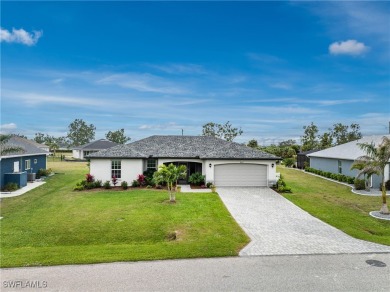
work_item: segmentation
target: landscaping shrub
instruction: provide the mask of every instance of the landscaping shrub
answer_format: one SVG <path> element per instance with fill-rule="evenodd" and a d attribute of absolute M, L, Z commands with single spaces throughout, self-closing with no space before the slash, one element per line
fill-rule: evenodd
<path fill-rule="evenodd" d="M 90 174 L 86 174 L 86 179 L 87 183 L 91 183 L 94 182 L 94 176 L 93 176 Z"/>
<path fill-rule="evenodd" d="M 110 181 L 106 180 L 108 181 L 104 181 L 106 182 L 103 184 L 103 186 L 105 189 L 110 189 L 111 188 Z"/>
<path fill-rule="evenodd" d="M 143 186 L 146 185 L 146 179 L 145 175 L 141 174 L 139 174 L 137 178 L 137 179 L 139 186 Z"/>
<path fill-rule="evenodd" d="M 207 182 L 206 185 L 207 188 L 210 188 L 212 186 L 212 182 Z"/>
<path fill-rule="evenodd" d="M 83 191 L 84 190 L 84 186 L 77 186 L 72 190 L 77 191 Z"/>
<path fill-rule="evenodd" d="M 132 185 L 132 187 L 139 187 L 140 185 L 138 181 L 139 180 L 133 180 Z"/>
<path fill-rule="evenodd" d="M 111 180 L 114 186 L 115 187 L 117 183 L 117 179 L 116 176 L 112 176 L 112 180 Z"/>
<path fill-rule="evenodd" d="M 203 184 L 204 184 L 205 178 L 206 177 L 199 172 L 196 172 L 190 175 L 188 180 L 191 184 L 199 186 Z"/>
<path fill-rule="evenodd" d="M 36 178 L 38 179 L 42 177 L 46 177 L 50 175 L 52 172 L 53 171 L 49 168 L 50 169 L 39 169 L 36 174 Z"/>
<path fill-rule="evenodd" d="M 283 159 L 283 164 L 287 167 L 292 167 L 295 163 L 295 159 L 293 158 L 287 158 Z"/>
<path fill-rule="evenodd" d="M 94 187 L 97 188 L 101 188 L 102 186 L 102 181 L 100 180 L 96 180 L 94 183 Z"/>
<path fill-rule="evenodd" d="M 276 186 L 276 191 L 280 192 L 281 193 L 292 193 L 291 188 L 287 187 L 285 181 L 281 178 L 277 181 Z"/>
<path fill-rule="evenodd" d="M 145 184 L 147 185 L 154 186 L 155 184 L 153 180 L 153 174 L 157 171 L 154 169 L 148 169 L 143 172 L 143 174 L 145 177 Z"/>
<path fill-rule="evenodd" d="M 355 179 L 354 184 L 356 190 L 364 190 L 365 188 L 365 180 L 363 179 Z"/>
<path fill-rule="evenodd" d="M 121 186 L 124 190 L 128 189 L 128 183 L 125 181 L 124 180 L 121 184 Z"/>
<path fill-rule="evenodd" d="M 321 176 L 335 180 L 346 183 L 353 184 L 355 180 L 355 178 L 351 177 L 341 174 L 336 174 L 319 170 L 312 168 L 309 167 L 305 168 L 306 173 L 307 172 L 310 172 Z"/>
<path fill-rule="evenodd" d="M 11 182 L 7 183 L 4 187 L 5 192 L 6 191 L 10 191 L 10 192 L 18 190 L 19 188 L 18 184 L 17 184 L 13 182 Z"/>

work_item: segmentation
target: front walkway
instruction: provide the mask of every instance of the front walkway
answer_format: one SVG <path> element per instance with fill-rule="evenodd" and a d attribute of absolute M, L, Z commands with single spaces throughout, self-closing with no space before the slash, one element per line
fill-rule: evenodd
<path fill-rule="evenodd" d="M 312 216 L 269 188 L 243 188 L 233 187 L 225 188 L 219 187 L 218 192 L 224 203 L 232 215 L 252 240 L 240 253 L 241 256 L 266 255 L 320 254 L 365 253 L 379 253 L 383 252 L 390 253 L 390 247 L 356 239 Z"/>
<path fill-rule="evenodd" d="M 1 192 L 0 195 L 0 199 L 2 198 L 6 198 L 19 196 L 24 194 L 25 193 L 42 185 L 46 183 L 43 181 L 36 181 L 34 182 L 28 182 L 26 186 L 13 192 Z"/>
<path fill-rule="evenodd" d="M 178 185 L 181 186 L 181 192 L 186 193 L 207 193 L 211 192 L 211 189 L 207 188 L 203 189 L 191 189 L 190 185 Z"/>

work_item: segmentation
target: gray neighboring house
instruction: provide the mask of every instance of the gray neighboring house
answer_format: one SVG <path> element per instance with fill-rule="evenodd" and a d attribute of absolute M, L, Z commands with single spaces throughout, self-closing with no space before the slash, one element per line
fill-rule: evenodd
<path fill-rule="evenodd" d="M 72 154 L 73 158 L 78 159 L 86 159 L 86 156 L 95 152 L 97 152 L 101 150 L 111 148 L 109 147 L 117 146 L 118 144 L 105 139 L 100 139 L 95 141 L 76 147 L 72 148 Z"/>
<path fill-rule="evenodd" d="M 355 141 L 350 142 L 306 155 L 310 158 L 310 167 L 320 170 L 337 174 L 338 173 L 353 177 L 356 177 L 358 170 L 350 170 L 351 166 L 356 158 L 367 154 L 362 150 L 361 150 L 358 144 L 361 143 L 373 143 L 378 146 L 381 143 L 384 136 L 390 138 L 390 135 L 377 135 L 373 136 L 367 136 Z M 371 178 L 371 187 L 380 189 L 381 177 L 374 175 Z M 385 181 L 389 180 L 390 173 L 389 164 L 385 167 Z"/>
<path fill-rule="evenodd" d="M 187 179 L 192 173 L 199 172 L 205 175 L 206 182 L 211 182 L 218 186 L 269 186 L 276 182 L 276 163 L 279 158 L 273 155 L 233 142 L 228 142 L 218 138 L 207 136 L 153 136 L 125 145 L 120 145 L 88 155 L 90 162 L 90 172 L 96 179 L 104 181 L 111 180 L 113 175 L 121 181 L 126 181 L 130 183 L 146 170 L 157 170 L 160 165 L 166 164 L 185 165 L 187 169 Z M 178 183 L 188 183 L 186 179 Z"/>

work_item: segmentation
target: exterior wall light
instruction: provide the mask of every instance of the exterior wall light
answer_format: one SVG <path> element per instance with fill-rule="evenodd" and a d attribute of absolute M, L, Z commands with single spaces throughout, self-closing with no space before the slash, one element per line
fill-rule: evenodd
<path fill-rule="evenodd" d="M 272 168 L 274 167 L 274 163 L 271 164 Z"/>
<path fill-rule="evenodd" d="M 212 166 L 211 162 L 209 165 L 210 169 Z"/>

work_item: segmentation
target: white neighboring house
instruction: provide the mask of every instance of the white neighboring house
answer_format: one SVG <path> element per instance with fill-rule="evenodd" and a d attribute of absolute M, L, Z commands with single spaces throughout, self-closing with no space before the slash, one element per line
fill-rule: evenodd
<path fill-rule="evenodd" d="M 111 148 L 109 147 L 117 146 L 118 144 L 105 139 L 101 139 L 76 147 L 72 148 L 72 154 L 73 158 L 78 159 L 85 159 L 86 156 L 95 152 L 97 152 L 101 150 Z"/>
<path fill-rule="evenodd" d="M 347 176 L 356 177 L 358 170 L 350 170 L 351 166 L 357 158 L 367 154 L 357 145 L 360 143 L 373 143 L 377 146 L 381 143 L 384 136 L 390 138 L 390 135 L 376 135 L 374 136 L 367 136 L 357 140 L 343 144 L 319 151 L 311 153 L 307 155 L 310 159 L 310 167 L 320 170 L 338 174 L 343 174 Z M 381 182 L 381 177 L 374 175 L 371 178 L 371 187 L 374 188 L 379 189 Z M 389 180 L 390 172 L 389 164 L 386 165 L 385 172 L 385 181 Z"/>
<path fill-rule="evenodd" d="M 276 162 L 281 158 L 234 142 L 228 142 L 218 138 L 207 136 L 152 136 L 135 142 L 124 145 L 120 145 L 88 155 L 90 162 L 90 172 L 97 180 L 108 181 L 114 176 L 120 181 L 126 181 L 130 183 L 146 170 L 157 170 L 160 165 L 170 163 L 187 166 L 187 179 L 178 183 L 187 183 L 188 178 L 192 173 L 201 172 L 206 178 L 206 182 L 211 182 L 218 186 L 270 186 L 276 182 Z"/>

